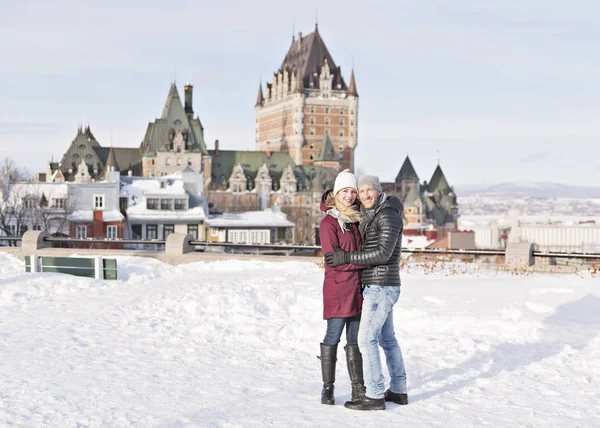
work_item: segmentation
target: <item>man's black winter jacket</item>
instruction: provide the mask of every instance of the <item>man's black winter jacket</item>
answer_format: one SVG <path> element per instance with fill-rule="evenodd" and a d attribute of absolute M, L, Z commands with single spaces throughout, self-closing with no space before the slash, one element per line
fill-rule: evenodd
<path fill-rule="evenodd" d="M 382 193 L 378 199 L 372 217 L 366 216 L 363 222 L 359 227 L 362 233 L 363 243 L 362 251 L 348 253 L 346 260 L 350 263 L 368 267 L 361 271 L 362 286 L 373 285 L 380 285 L 397 286 L 401 284 L 399 268 L 402 240 L 403 222 L 402 218 L 403 208 L 402 202 L 395 196 L 386 196 Z"/>

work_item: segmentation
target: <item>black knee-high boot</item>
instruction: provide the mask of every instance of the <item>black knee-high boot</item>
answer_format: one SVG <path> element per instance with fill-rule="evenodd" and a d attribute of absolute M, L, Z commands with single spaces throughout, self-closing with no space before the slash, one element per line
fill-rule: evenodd
<path fill-rule="evenodd" d="M 323 387 L 321 395 L 321 404 L 334 405 L 335 401 L 334 394 L 335 373 L 337 357 L 337 345 L 329 346 L 320 343 L 321 356 L 320 354 L 322 376 L 323 382 Z"/>
<path fill-rule="evenodd" d="M 345 346 L 347 366 L 349 375 L 351 382 L 351 401 L 356 401 L 365 396 L 366 390 L 364 384 L 362 355 L 360 352 L 358 345 L 349 345 Z"/>

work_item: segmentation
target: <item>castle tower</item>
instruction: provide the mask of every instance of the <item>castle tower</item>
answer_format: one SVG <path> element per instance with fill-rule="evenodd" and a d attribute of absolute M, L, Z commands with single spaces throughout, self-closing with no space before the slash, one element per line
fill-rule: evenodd
<path fill-rule="evenodd" d="M 255 109 L 256 121 L 256 150 L 270 152 L 283 151 L 288 153 L 297 165 L 313 165 L 322 146 L 328 136 L 339 160 L 341 169 L 349 168 L 354 170 L 354 150 L 358 142 L 358 94 L 355 81 L 354 72 L 351 73 L 350 86 L 346 85 L 340 67 L 336 65 L 323 40 L 316 26 L 315 31 L 305 36 L 299 33 L 292 43 L 279 69 L 275 72 L 271 83 L 266 83 L 264 96 L 260 85 Z"/>

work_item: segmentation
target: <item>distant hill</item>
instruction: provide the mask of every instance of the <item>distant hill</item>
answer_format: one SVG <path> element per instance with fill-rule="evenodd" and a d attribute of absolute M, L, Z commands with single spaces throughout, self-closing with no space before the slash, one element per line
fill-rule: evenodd
<path fill-rule="evenodd" d="M 507 182 L 491 185 L 456 185 L 455 190 L 458 197 L 465 196 L 483 196 L 514 197 L 530 197 L 553 198 L 561 197 L 580 198 L 600 198 L 600 187 L 596 187 L 569 185 L 547 182 L 536 182 L 516 181 L 514 182 Z"/>

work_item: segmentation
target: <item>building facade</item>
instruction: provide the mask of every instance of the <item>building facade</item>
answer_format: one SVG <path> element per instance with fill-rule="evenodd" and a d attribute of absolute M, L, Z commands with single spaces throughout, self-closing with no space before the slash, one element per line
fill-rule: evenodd
<path fill-rule="evenodd" d="M 354 151 L 358 142 L 358 94 L 353 70 L 348 86 L 342 75 L 341 67 L 336 65 L 323 40 L 316 25 L 314 32 L 304 36 L 300 33 L 294 39 L 278 71 L 274 73 L 272 82 L 267 82 L 265 88 L 260 84 L 255 108 L 256 124 L 256 149 L 265 152 L 287 152 L 297 165 L 313 165 L 326 136 L 329 137 L 341 169 L 349 168 L 354 171 Z"/>
<path fill-rule="evenodd" d="M 404 207 L 404 233 L 408 235 L 415 235 L 424 234 L 427 229 L 435 228 L 439 231 L 438 236 L 444 235 L 446 231 L 456 230 L 459 215 L 457 197 L 445 176 L 440 165 L 438 164 L 429 182 L 425 181 L 421 183 L 409 157 L 407 155 L 394 182 L 381 183 L 384 192 L 398 196 L 402 200 Z"/>

